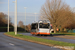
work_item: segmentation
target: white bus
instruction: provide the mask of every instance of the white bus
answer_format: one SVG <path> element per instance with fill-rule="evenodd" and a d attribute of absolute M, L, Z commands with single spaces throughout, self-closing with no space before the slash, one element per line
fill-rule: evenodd
<path fill-rule="evenodd" d="M 40 20 L 40 21 L 32 23 L 31 26 L 31 34 L 34 35 L 50 35 L 50 22 L 45 20 Z"/>

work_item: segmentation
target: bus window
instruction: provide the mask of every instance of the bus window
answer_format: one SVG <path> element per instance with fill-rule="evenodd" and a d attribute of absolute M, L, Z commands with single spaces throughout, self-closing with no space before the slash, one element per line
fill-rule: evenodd
<path fill-rule="evenodd" d="M 31 29 L 37 29 L 38 28 L 38 24 L 36 23 L 35 23 L 31 25 Z"/>
<path fill-rule="evenodd" d="M 39 28 L 49 28 L 49 23 L 39 23 Z"/>

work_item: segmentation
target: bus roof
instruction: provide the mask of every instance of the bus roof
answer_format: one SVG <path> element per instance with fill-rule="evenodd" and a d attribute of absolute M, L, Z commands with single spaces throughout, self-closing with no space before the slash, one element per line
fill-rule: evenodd
<path fill-rule="evenodd" d="M 38 22 L 34 22 L 31 24 L 38 23 L 51 23 L 47 20 L 39 20 Z"/>
<path fill-rule="evenodd" d="M 42 23 L 51 23 L 47 20 L 40 20 L 37 22 Z"/>

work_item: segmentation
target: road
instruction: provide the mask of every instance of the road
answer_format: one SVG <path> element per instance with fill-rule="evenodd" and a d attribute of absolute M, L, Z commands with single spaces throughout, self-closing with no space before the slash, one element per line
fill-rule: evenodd
<path fill-rule="evenodd" d="M 43 45 L 35 43 L 30 42 L 17 39 L 13 38 L 3 35 L 3 32 L 1 32 L 0 35 L 0 50 L 62 50 L 57 48 L 56 48 Z"/>
<path fill-rule="evenodd" d="M 60 38 L 51 36 L 34 36 L 35 37 L 47 39 L 52 40 L 65 42 L 71 43 L 75 43 L 75 40 L 71 39 Z M 21 34 L 31 36 L 32 36 L 30 33 L 18 33 Z"/>

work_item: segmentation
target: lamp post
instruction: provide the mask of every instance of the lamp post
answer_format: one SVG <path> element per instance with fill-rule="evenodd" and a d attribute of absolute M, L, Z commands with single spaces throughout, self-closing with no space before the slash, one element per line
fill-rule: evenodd
<path fill-rule="evenodd" d="M 8 33 L 9 31 L 9 0 L 8 1 Z"/>
<path fill-rule="evenodd" d="M 25 25 L 26 25 L 26 8 L 28 7 L 24 7 L 25 11 Z M 26 26 L 25 26 L 25 30 L 26 30 Z"/>
<path fill-rule="evenodd" d="M 15 27 L 14 25 L 15 29 L 15 35 L 17 35 L 17 0 L 14 1 L 15 5 Z"/>

